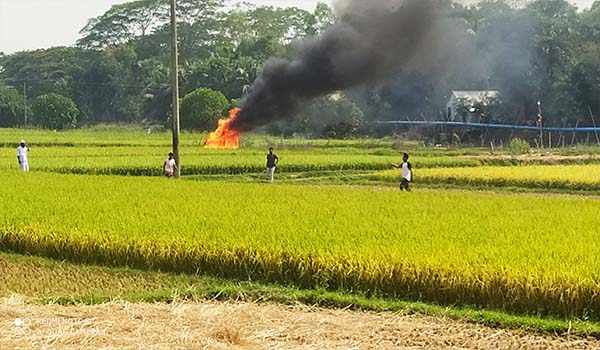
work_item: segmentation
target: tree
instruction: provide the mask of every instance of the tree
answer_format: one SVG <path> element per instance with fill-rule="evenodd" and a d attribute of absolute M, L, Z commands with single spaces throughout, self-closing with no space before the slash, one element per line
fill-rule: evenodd
<path fill-rule="evenodd" d="M 76 48 L 58 47 L 49 49 L 32 51 L 18 52 L 4 57 L 1 63 L 2 67 L 0 70 L 0 79 L 10 85 L 22 87 L 24 82 L 27 84 L 27 96 L 37 96 L 49 93 L 56 93 L 68 96 L 72 96 L 74 90 L 73 81 L 79 77 L 82 71 L 82 67 L 85 63 L 85 53 L 81 50 Z"/>
<path fill-rule="evenodd" d="M 244 56 L 249 56 L 261 62 L 272 56 L 285 56 L 289 53 L 290 45 L 293 41 L 315 35 L 331 22 L 331 10 L 324 4 L 320 4 L 315 14 L 296 8 L 283 9 L 265 6 L 255 7 L 244 4 L 239 5 L 227 14 L 223 20 L 221 30 L 222 40 L 233 45 L 237 54 Z"/>
<path fill-rule="evenodd" d="M 586 114 L 591 110 L 596 116 L 600 115 L 600 1 L 596 1 L 589 10 L 582 13 L 582 17 L 583 28 L 582 33 L 584 38 L 577 48 L 576 57 L 576 63 L 573 65 L 570 78 L 572 90 L 571 93 L 575 95 L 580 109 Z"/>
<path fill-rule="evenodd" d="M 231 59 L 217 56 L 206 59 L 197 61 L 184 67 L 183 72 L 185 83 L 185 91 L 191 91 L 200 86 L 207 87 L 221 92 L 229 99 L 242 98 L 245 87 L 249 86 L 256 79 L 258 67 L 258 62 L 252 58 L 245 56 Z"/>
<path fill-rule="evenodd" d="M 83 48 L 100 50 L 108 47 L 127 43 L 138 37 L 143 37 L 149 33 L 155 27 L 167 22 L 168 18 L 167 5 L 166 1 L 160 0 L 139 0 L 122 4 L 113 5 L 110 10 L 98 17 L 90 19 L 87 24 L 79 33 L 85 36 L 78 41 L 78 45 Z"/>
<path fill-rule="evenodd" d="M 440 119 L 451 90 L 499 90 L 502 95 L 502 114 L 507 123 L 520 123 L 536 118 L 538 100 L 542 100 L 545 123 L 556 125 L 580 119 L 589 113 L 600 114 L 600 0 L 587 10 L 579 11 L 566 0 L 534 0 L 524 7 L 515 6 L 514 0 L 484 0 L 468 6 L 449 0 L 441 0 L 444 32 L 428 55 L 410 63 L 412 67 L 380 81 L 370 83 L 343 92 L 344 99 L 354 104 L 366 120 L 417 118 Z M 78 122 L 167 122 L 170 109 L 169 67 L 170 49 L 169 4 L 168 0 L 134 0 L 115 6 L 99 17 L 91 19 L 83 30 L 77 47 L 63 47 L 0 55 L 0 82 L 15 87 L 18 92 L 3 89 L 0 125 L 18 125 L 24 112 L 15 102 L 25 82 L 27 95 L 31 98 L 52 93 L 71 98 L 79 109 Z M 182 95 L 190 94 L 200 87 L 220 91 L 228 100 L 241 99 L 250 91 L 263 63 L 272 57 L 292 58 L 295 50 L 303 48 L 295 41 L 319 34 L 338 19 L 326 3 L 319 3 L 313 13 L 296 8 L 276 8 L 245 3 L 224 6 L 225 0 L 177 0 L 179 32 Z M 355 113 L 332 108 L 330 98 L 323 98 L 294 118 L 273 128 L 287 134 L 299 132 L 314 136 L 325 134 L 336 137 L 347 132 L 336 127 L 338 122 L 344 124 L 345 120 L 323 123 L 322 116 Z M 219 110 L 202 128 L 211 129 Z M 196 115 L 191 120 L 192 128 L 201 128 Z M 204 108 L 193 107 L 199 114 Z"/>
<path fill-rule="evenodd" d="M 324 31 L 335 22 L 336 19 L 333 10 L 326 3 L 320 2 L 317 5 L 313 14 L 315 20 L 315 24 L 314 26 L 317 33 L 320 33 Z"/>
<path fill-rule="evenodd" d="M 186 95 L 183 99 L 181 105 L 181 128 L 191 130 L 201 130 L 205 131 L 212 130 L 217 126 L 218 119 L 225 115 L 230 106 L 228 100 L 221 92 L 206 88 L 199 88 Z"/>
<path fill-rule="evenodd" d="M 568 96 L 570 88 L 568 81 L 569 72 L 575 61 L 577 44 L 581 42 L 581 20 L 575 6 L 564 0 L 538 0 L 526 7 L 529 14 L 535 18 L 535 33 L 532 39 L 532 45 L 535 49 L 532 62 L 532 76 L 538 80 L 539 89 L 536 97 L 541 100 L 546 108 L 544 115 L 546 121 L 558 123 L 565 117 L 564 113 L 571 114 L 576 109 L 572 96 Z"/>
<path fill-rule="evenodd" d="M 274 134 L 282 134 L 289 137 L 295 133 L 300 133 L 310 137 L 319 137 L 341 139 L 356 136 L 364 121 L 364 113 L 356 104 L 351 101 L 342 93 L 337 93 L 315 100 L 311 105 L 299 113 L 290 120 L 276 122 L 269 126 L 268 131 Z"/>
<path fill-rule="evenodd" d="M 23 96 L 18 93 L 16 89 L 9 87 L 0 86 L 0 127 L 13 127 L 24 124 L 25 105 Z"/>
<path fill-rule="evenodd" d="M 44 128 L 57 129 L 61 130 L 75 127 L 77 122 L 77 116 L 78 112 L 77 107 L 73 101 L 69 98 L 58 94 L 50 93 L 36 98 L 33 104 L 33 111 L 35 123 Z"/>
<path fill-rule="evenodd" d="M 126 44 L 135 44 L 139 57 L 146 59 L 154 56 L 161 55 L 168 59 L 168 49 L 170 42 L 169 0 L 138 0 L 126 3 L 114 5 L 111 9 L 101 16 L 91 19 L 85 27 L 79 32 L 84 36 L 78 42 L 79 47 L 88 49 L 99 50 Z M 179 46 L 182 64 L 197 57 L 206 57 L 210 55 L 220 33 L 221 9 L 223 5 L 223 0 L 177 0 L 177 15 L 179 31 Z"/>

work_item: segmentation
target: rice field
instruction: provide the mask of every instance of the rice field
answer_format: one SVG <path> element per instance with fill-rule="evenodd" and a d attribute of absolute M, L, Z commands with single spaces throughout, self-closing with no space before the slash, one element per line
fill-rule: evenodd
<path fill-rule="evenodd" d="M 600 321 L 600 234 L 597 230 L 600 203 L 595 196 L 572 197 L 506 194 L 504 187 L 596 195 L 600 189 L 600 166 L 595 152 L 582 156 L 567 150 L 550 151 L 558 157 L 511 156 L 498 149 L 494 155 L 479 149 L 437 149 L 389 139 L 331 140 L 284 139 L 252 134 L 244 139 L 240 150 L 207 150 L 202 147 L 203 134 L 183 134 L 181 149 L 183 177 L 197 181 L 170 181 L 161 177 L 161 165 L 170 148 L 170 135 L 125 129 L 87 130 L 60 132 L 0 129 L 0 199 L 0 251 L 37 255 L 69 262 L 145 269 L 149 274 L 161 271 L 187 275 L 203 275 L 311 289 L 319 289 L 477 309 L 496 310 L 522 315 L 549 316 Z M 389 165 L 400 161 L 402 151 L 409 151 L 415 171 L 414 193 L 399 193 L 395 190 L 400 174 Z M 274 145 L 281 161 L 276 177 L 279 183 L 271 187 L 261 182 L 266 147 Z M 30 164 L 32 172 L 26 174 L 16 171 L 14 141 L 24 137 L 31 145 Z M 443 187 L 461 187 L 462 193 Z M 486 193 L 469 190 L 482 189 L 492 190 Z"/>
<path fill-rule="evenodd" d="M 600 191 L 600 165 L 588 165 L 539 166 L 524 166 L 502 167 L 493 166 L 423 169 L 419 169 L 417 175 L 419 184 L 444 184 L 459 185 L 469 187 L 483 186 L 491 188 L 514 186 L 518 187 L 544 189 L 553 190 L 551 189 L 586 191 Z M 375 179 L 391 182 L 398 182 L 399 175 L 397 171 L 384 171 L 371 177 Z"/>
<path fill-rule="evenodd" d="M 597 268 L 600 262 L 600 234 L 596 229 L 600 221 L 596 215 L 599 205 L 596 199 L 524 198 L 517 196 L 437 192 L 402 194 L 390 191 L 299 186 L 271 186 L 243 184 L 180 182 L 157 178 L 124 178 L 7 172 L 0 193 L 0 249 L 75 261 L 115 266 L 130 266 L 185 273 L 199 273 L 295 285 L 303 288 L 324 287 L 336 290 L 349 290 L 456 305 L 472 305 L 520 313 L 598 318 L 600 314 L 600 275 Z"/>
<path fill-rule="evenodd" d="M 170 149 L 165 147 L 152 147 L 144 146 L 127 148 L 119 147 L 42 147 L 37 149 L 32 146 L 30 161 L 32 170 L 63 173 L 129 175 L 160 176 L 162 163 Z M 322 150 L 286 150 L 281 153 L 279 171 L 286 172 L 336 170 L 381 170 L 390 168 L 390 163 L 398 161 L 398 152 L 386 151 L 372 152 L 365 150 L 330 149 L 326 151 Z M 250 149 L 231 151 L 206 150 L 199 146 L 185 148 L 181 153 L 183 175 L 233 174 L 258 173 L 264 171 L 266 150 Z M 454 157 L 421 157 L 420 164 L 425 167 L 477 166 L 477 161 Z M 3 161 L 0 165 L 0 169 L 14 169 L 16 162 L 11 148 L 0 148 L 0 156 Z"/>

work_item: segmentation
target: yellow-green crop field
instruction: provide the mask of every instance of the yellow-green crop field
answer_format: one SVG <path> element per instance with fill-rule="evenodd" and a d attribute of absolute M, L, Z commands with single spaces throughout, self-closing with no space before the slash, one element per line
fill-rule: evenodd
<path fill-rule="evenodd" d="M 600 235 L 599 200 L 594 196 L 600 189 L 600 168 L 595 150 L 586 157 L 560 158 L 560 154 L 579 154 L 577 149 L 555 151 L 552 163 L 571 165 L 520 165 L 546 161 L 528 157 L 511 157 L 509 151 L 495 150 L 497 157 L 482 149 L 444 150 L 389 139 L 327 140 L 284 139 L 257 135 L 246 136 L 239 150 L 207 150 L 202 147 L 203 134 L 183 133 L 181 147 L 184 178 L 196 181 L 170 180 L 160 177 L 162 163 L 170 149 L 170 134 L 111 128 L 62 132 L 0 129 L 0 252 L 37 255 L 70 262 L 142 268 L 146 270 L 206 275 L 308 288 L 320 288 L 439 304 L 501 310 L 524 315 L 550 315 L 600 321 Z M 410 152 L 415 174 L 412 193 L 397 192 L 399 170 L 388 170 L 391 163 L 400 163 L 402 150 Z M 281 161 L 274 186 L 263 183 L 266 147 L 274 145 Z M 24 137 L 30 143 L 30 174 L 16 171 L 15 142 Z M 526 188 L 535 191 L 577 192 L 580 196 L 508 194 L 504 187 Z M 485 193 L 473 191 L 482 187 L 491 190 Z"/>
<path fill-rule="evenodd" d="M 78 176 L 40 173 L 23 174 L 11 171 L 4 173 L 0 194 L 0 249 L 89 263 L 140 267 L 187 273 L 201 273 L 311 287 L 320 286 L 456 305 L 472 305 L 524 313 L 600 318 L 600 237 L 597 199 L 545 198 L 436 191 L 416 193 L 399 193 L 391 190 L 277 185 L 182 182 L 156 178 Z"/>
<path fill-rule="evenodd" d="M 417 182 L 425 184 L 454 184 L 464 186 L 477 186 L 498 187 L 511 186 L 531 188 L 596 191 L 600 191 L 600 165 L 567 165 L 563 166 L 528 166 L 494 167 L 490 166 L 428 169 L 420 169 L 416 175 Z M 372 176 L 375 179 L 379 179 L 391 182 L 398 182 L 399 175 L 397 171 L 385 171 Z"/>
<path fill-rule="evenodd" d="M 64 132 L 0 129 L 0 171 L 18 168 L 15 156 L 16 143 L 21 139 L 25 139 L 31 148 L 30 161 L 30 170 L 76 174 L 86 174 L 160 176 L 162 163 L 171 149 L 171 136 L 167 133 L 145 133 L 141 130 L 99 131 L 76 130 Z M 184 175 L 203 175 L 259 173 L 264 172 L 266 151 L 269 146 L 275 146 L 280 158 L 278 172 L 325 171 L 364 171 L 389 169 L 390 163 L 400 161 L 401 156 L 397 150 L 392 149 L 393 141 L 385 139 L 329 140 L 284 139 L 259 135 L 244 136 L 241 150 L 209 150 L 202 147 L 206 134 L 200 133 L 183 133 L 181 146 L 182 171 Z M 414 150 L 421 167 L 447 167 L 478 166 L 481 162 L 463 157 L 473 151 Z"/>
<path fill-rule="evenodd" d="M 33 146 L 29 157 L 31 169 L 52 172 L 83 174 L 102 174 L 160 176 L 162 163 L 170 149 L 166 147 L 155 146 L 123 147 L 43 147 L 37 148 Z M 398 151 L 386 150 L 375 151 L 362 149 L 345 149 L 333 148 L 326 150 L 287 150 L 280 154 L 279 172 L 338 170 L 381 170 L 390 168 L 390 163 L 399 161 Z M 239 174 L 264 171 L 266 151 L 262 149 L 246 149 L 230 151 L 207 150 L 200 146 L 192 146 L 181 149 L 181 157 L 183 161 L 182 170 L 185 175 L 225 174 Z M 422 167 L 440 167 L 473 166 L 480 165 L 477 161 L 455 157 L 435 157 L 427 156 L 418 158 Z M 0 169 L 14 169 L 18 167 L 14 148 L 0 148 Z"/>

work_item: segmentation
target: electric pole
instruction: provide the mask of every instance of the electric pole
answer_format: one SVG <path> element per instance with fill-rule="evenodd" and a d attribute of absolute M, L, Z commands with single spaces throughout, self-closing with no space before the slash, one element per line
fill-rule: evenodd
<path fill-rule="evenodd" d="M 172 134 L 173 148 L 174 158 L 177 165 L 174 174 L 175 178 L 179 178 L 181 174 L 181 166 L 179 152 L 180 119 L 179 108 L 179 97 L 178 74 L 178 40 L 177 29 L 176 6 L 176 0 L 171 0 L 171 68 L 172 102 L 172 119 L 173 117 Z"/>
<path fill-rule="evenodd" d="M 537 124 L 539 128 L 540 138 L 540 148 L 544 148 L 543 133 L 543 121 L 542 108 L 542 104 L 540 100 L 538 100 L 537 105 L 538 107 Z"/>

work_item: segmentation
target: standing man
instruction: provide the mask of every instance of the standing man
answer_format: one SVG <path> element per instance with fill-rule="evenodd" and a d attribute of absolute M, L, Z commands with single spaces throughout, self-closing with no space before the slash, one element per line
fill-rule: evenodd
<path fill-rule="evenodd" d="M 413 179 L 412 166 L 409 161 L 409 156 L 406 152 L 403 155 L 403 163 L 400 165 L 393 163 L 392 165 L 394 168 L 401 169 L 402 175 L 400 186 L 400 190 L 405 190 L 410 192 L 410 184 Z"/>
<path fill-rule="evenodd" d="M 171 151 L 168 155 L 168 159 L 165 160 L 163 164 L 163 173 L 166 177 L 171 178 L 173 177 L 174 173 L 178 168 L 175 160 L 173 157 L 174 155 Z"/>
<path fill-rule="evenodd" d="M 274 175 L 276 167 L 278 163 L 278 157 L 272 152 L 274 151 L 273 147 L 269 147 L 269 153 L 267 156 L 267 175 L 271 184 L 272 183 L 274 182 Z"/>
<path fill-rule="evenodd" d="M 26 140 L 20 140 L 20 145 L 17 149 L 17 157 L 19 164 L 20 170 L 23 171 L 29 171 L 28 158 L 28 152 L 30 152 L 29 146 L 28 148 L 25 141 Z"/>

